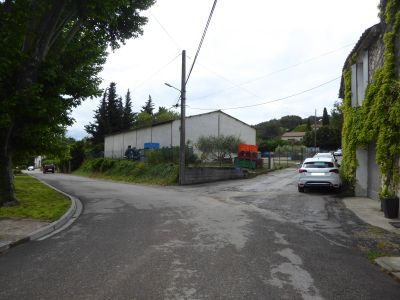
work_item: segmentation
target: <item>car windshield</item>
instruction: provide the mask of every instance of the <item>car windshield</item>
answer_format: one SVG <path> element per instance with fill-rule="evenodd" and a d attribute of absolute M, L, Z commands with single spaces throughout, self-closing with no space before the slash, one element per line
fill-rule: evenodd
<path fill-rule="evenodd" d="M 318 161 L 308 161 L 310 162 L 305 162 L 304 165 L 307 168 L 329 168 L 334 167 L 334 164 L 332 162 Z"/>
<path fill-rule="evenodd" d="M 328 158 L 333 156 L 329 153 L 320 153 L 315 156 L 320 157 L 328 157 Z"/>

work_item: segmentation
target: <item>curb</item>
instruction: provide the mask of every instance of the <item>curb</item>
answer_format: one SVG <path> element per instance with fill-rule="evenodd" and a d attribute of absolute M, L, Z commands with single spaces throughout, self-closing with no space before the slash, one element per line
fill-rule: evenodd
<path fill-rule="evenodd" d="M 67 212 L 59 219 L 45 226 L 34 231 L 27 236 L 20 239 L 16 241 L 5 241 L 4 243 L 0 243 L 0 253 L 3 253 L 16 246 L 27 242 L 37 240 L 50 234 L 58 230 L 62 231 L 61 230 L 65 224 L 67 228 L 70 225 L 78 218 L 82 211 L 82 205 L 81 201 L 77 198 L 70 195 L 62 191 L 61 191 L 36 177 L 29 175 L 33 177 L 54 190 L 68 197 L 71 201 L 71 205 Z"/>

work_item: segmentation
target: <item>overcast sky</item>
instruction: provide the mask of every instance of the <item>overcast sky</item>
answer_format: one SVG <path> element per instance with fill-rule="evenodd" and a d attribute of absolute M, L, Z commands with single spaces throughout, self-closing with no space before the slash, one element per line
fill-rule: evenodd
<path fill-rule="evenodd" d="M 219 109 L 251 125 L 287 115 L 311 116 L 316 108 L 319 116 L 325 106 L 329 112 L 338 98 L 341 70 L 345 59 L 365 29 L 379 22 L 377 6 L 380 0 L 282 0 L 278 1 L 266 0 L 219 0 L 199 56 L 187 86 L 187 115 L 193 115 Z M 134 111 L 139 111 L 150 94 L 157 110 L 159 106 L 170 108 L 177 103 L 179 92 L 164 85 L 164 81 L 180 88 L 181 66 L 181 53 L 184 48 L 187 52 L 187 70 L 190 68 L 214 0 L 160 0 L 144 14 L 149 18 L 143 36 L 128 42 L 109 56 L 101 76 L 103 80 L 102 88 L 106 88 L 112 80 L 116 82 L 118 95 L 124 96 L 129 88 L 132 94 Z M 94 111 L 99 105 L 99 99 L 88 100 L 72 112 L 76 121 L 67 134 L 79 140 L 87 135 L 83 127 L 93 121 Z M 279 99 L 298 94 L 283 100 Z M 246 108 L 237 107 L 258 105 Z"/>

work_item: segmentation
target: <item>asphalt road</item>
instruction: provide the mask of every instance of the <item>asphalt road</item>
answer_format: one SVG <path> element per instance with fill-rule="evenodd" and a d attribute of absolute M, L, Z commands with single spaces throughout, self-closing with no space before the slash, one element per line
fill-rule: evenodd
<path fill-rule="evenodd" d="M 364 225 L 342 205 L 341 200 L 334 194 L 317 192 L 297 193 L 296 170 L 290 169 L 275 172 L 252 179 L 186 187 L 158 187 L 115 183 L 59 174 L 36 175 L 52 185 L 80 199 L 85 207 L 83 213 L 73 225 L 64 231 L 45 240 L 23 244 L 0 256 L 0 299 L 353 299 L 400 299 L 400 284 L 366 259 L 358 247 L 353 235 L 354 230 Z"/>

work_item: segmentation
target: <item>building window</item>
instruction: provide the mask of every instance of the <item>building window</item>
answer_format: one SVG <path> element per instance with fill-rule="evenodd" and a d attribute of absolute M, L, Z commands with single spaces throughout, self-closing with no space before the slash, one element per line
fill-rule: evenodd
<path fill-rule="evenodd" d="M 361 106 L 363 101 L 365 97 L 365 93 L 368 82 L 368 52 L 364 52 L 357 61 L 356 63 L 351 66 L 351 72 L 352 70 L 351 76 L 352 76 L 351 80 L 352 102 L 352 107 Z"/>

